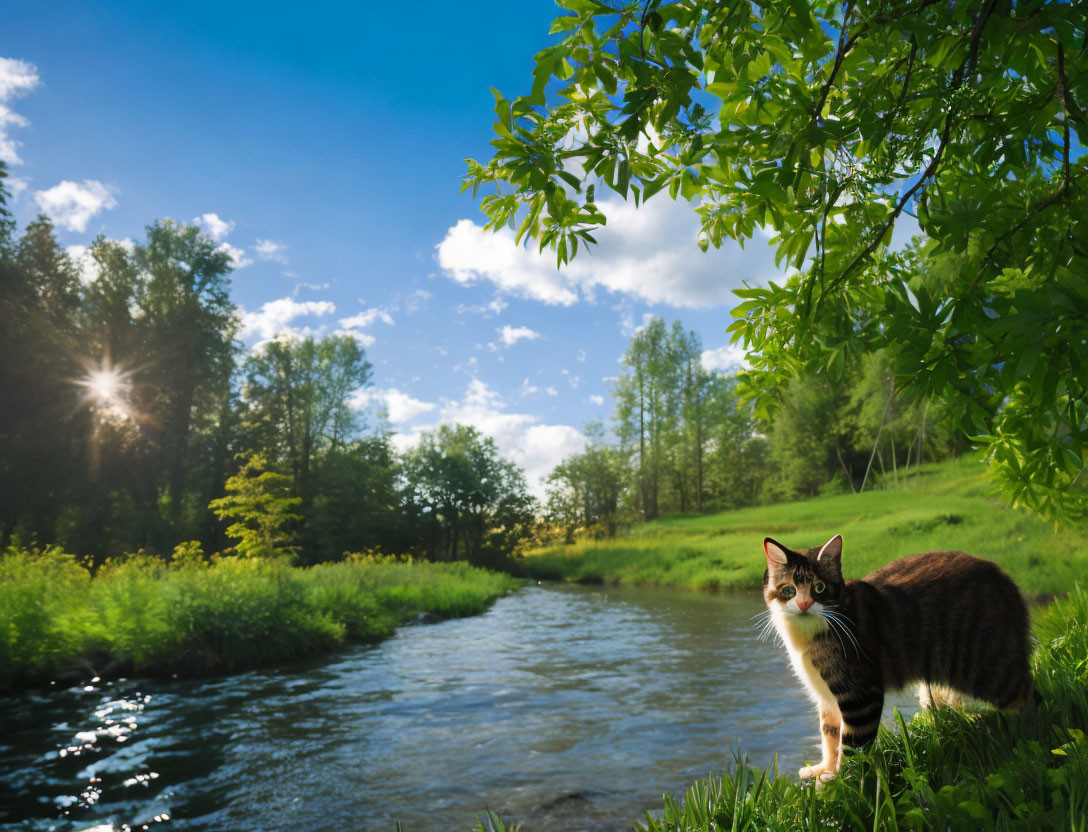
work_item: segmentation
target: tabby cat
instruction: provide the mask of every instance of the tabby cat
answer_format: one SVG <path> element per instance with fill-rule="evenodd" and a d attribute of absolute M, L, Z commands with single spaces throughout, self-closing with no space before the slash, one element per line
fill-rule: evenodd
<path fill-rule="evenodd" d="M 769 618 L 787 650 L 794 670 L 818 706 L 823 742 L 822 762 L 801 768 L 800 777 L 829 781 L 839 771 L 843 746 L 860 747 L 875 739 L 886 692 L 917 682 L 922 706 L 958 703 L 957 694 L 970 695 L 1008 711 L 1028 709 L 1036 699 L 1028 662 L 1029 650 L 1028 612 L 1016 584 L 995 564 L 961 552 L 929 552 L 896 560 L 859 580 L 843 581 L 841 569 L 842 537 L 838 534 L 821 547 L 792 550 L 767 537 L 764 542 L 767 569 L 762 580 Z"/>

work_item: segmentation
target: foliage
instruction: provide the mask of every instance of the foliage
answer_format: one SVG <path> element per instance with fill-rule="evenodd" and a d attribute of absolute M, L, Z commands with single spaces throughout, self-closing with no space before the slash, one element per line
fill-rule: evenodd
<path fill-rule="evenodd" d="M 44 676 L 72 662 L 84 651 L 98 649 L 98 634 L 86 609 L 71 603 L 74 599 L 85 597 L 90 584 L 90 573 L 71 556 L 54 547 L 43 550 L 9 547 L 0 553 L 0 691 L 9 690 L 28 677 Z"/>
<path fill-rule="evenodd" d="M 346 552 L 376 547 L 388 551 L 399 551 L 411 545 L 414 539 L 412 532 L 402 524 L 397 476 L 399 465 L 387 432 L 351 441 L 344 446 L 330 447 L 318 458 L 312 479 L 313 492 L 309 504 L 303 509 L 304 521 L 300 537 L 300 558 L 309 563 L 329 561 L 342 557 Z"/>
<path fill-rule="evenodd" d="M 702 221 L 701 246 L 751 238 L 758 228 L 771 229 L 778 262 L 797 271 L 783 282 L 740 290 L 732 332 L 748 349 L 751 366 L 745 390 L 765 416 L 777 406 L 777 392 L 799 373 L 826 372 L 834 384 L 858 355 L 888 349 L 897 386 L 925 399 L 944 398 L 984 446 L 1005 495 L 1056 518 L 1088 518 L 1088 483 L 1083 476 L 1088 429 L 1088 368 L 1080 349 L 1088 334 L 1085 232 L 1085 98 L 1088 94 L 1088 6 L 1054 1 L 949 3 L 768 0 L 764 3 L 560 0 L 565 13 L 551 27 L 563 39 L 537 54 L 531 93 L 510 100 L 496 92 L 494 157 L 485 164 L 469 160 L 465 188 L 496 187 L 481 202 L 492 229 L 508 223 L 568 261 L 606 220 L 595 198 L 598 185 L 639 201 L 663 191 L 692 202 Z M 894 254 L 888 246 L 904 215 L 914 216 L 927 242 Z"/>
<path fill-rule="evenodd" d="M 534 578 L 578 581 L 588 583 L 620 583 L 707 589 L 759 587 L 765 565 L 761 555 L 761 542 L 766 535 L 802 546 L 821 542 L 840 532 L 845 536 L 844 569 L 848 578 L 859 578 L 894 558 L 931 550 L 963 550 L 996 561 L 1032 596 L 1062 593 L 1083 579 L 1088 563 L 1088 533 L 1066 528 L 1056 534 L 1050 523 L 1025 513 L 1006 510 L 992 500 L 979 458 L 964 457 L 950 462 L 915 467 L 882 476 L 877 473 L 863 494 L 838 493 L 803 501 L 739 509 L 712 515 L 666 518 L 637 526 L 614 541 L 580 541 L 572 546 L 552 546 L 529 552 L 515 564 L 519 573 Z"/>
<path fill-rule="evenodd" d="M 316 340 L 310 336 L 299 338 L 280 336 L 251 351 L 244 364 L 245 381 L 244 396 L 247 405 L 246 422 L 258 446 L 264 449 L 272 462 L 288 465 L 292 475 L 294 493 L 308 505 L 314 488 L 311 477 L 314 461 L 325 448 L 340 448 L 358 429 L 356 412 L 350 404 L 351 395 L 368 383 L 371 376 L 371 366 L 357 340 L 347 335 L 333 335 Z"/>
<path fill-rule="evenodd" d="M 288 566 L 282 559 L 216 558 L 209 564 L 187 546 L 188 557 L 176 557 L 170 562 L 142 553 L 108 561 L 92 576 L 90 569 L 59 549 L 28 550 L 11 547 L 0 554 L 0 693 L 50 679 L 87 677 L 105 669 L 165 676 L 228 672 L 312 655 L 352 641 L 368 641 L 388 636 L 397 625 L 425 613 L 445 617 L 477 614 L 518 584 L 513 578 L 466 565 L 359 559 L 302 569 Z"/>
<path fill-rule="evenodd" d="M 587 425 L 587 444 L 584 452 L 567 457 L 547 476 L 548 492 L 545 511 L 548 520 L 563 529 L 566 543 L 573 543 L 575 531 L 596 528 L 609 539 L 616 535 L 622 495 L 627 475 L 625 454 L 605 443 L 603 426 L 597 423 Z"/>
<path fill-rule="evenodd" d="M 693 785 L 680 802 L 667 797 L 660 819 L 650 816 L 636 828 L 648 832 L 708 832 L 719 829 L 753 830 L 792 830 L 800 828 L 951 830 L 1001 829 L 1016 830 L 1083 829 L 1088 810 L 1088 741 L 1082 728 L 1088 719 L 1084 669 L 1088 648 L 1088 594 L 1078 587 L 1065 599 L 1055 602 L 1040 616 L 1035 629 L 1041 640 L 1032 660 L 1033 673 L 1043 700 L 1033 714 L 1005 716 L 989 710 L 974 715 L 945 708 L 915 716 L 908 724 L 896 713 L 897 731 L 881 728 L 876 747 L 846 759 L 840 776 L 819 790 L 800 783 L 792 773 L 777 774 L 774 763 L 762 772 L 739 757 L 734 771 Z"/>
<path fill-rule="evenodd" d="M 302 518 L 293 512 L 302 500 L 290 494 L 290 477 L 266 469 L 266 461 L 260 453 L 240 454 L 243 464 L 238 473 L 228 479 L 225 485 L 226 495 L 211 502 L 209 506 L 220 519 L 237 521 L 227 528 L 227 534 L 237 540 L 234 549 L 240 556 L 270 558 L 280 556 L 293 557 L 297 548 L 293 544 L 296 536 L 291 527 Z"/>
<path fill-rule="evenodd" d="M 770 421 L 769 443 L 773 472 L 767 483 L 767 495 L 781 499 L 810 496 L 837 487 L 857 493 L 872 485 L 872 476 L 878 472 L 897 480 L 900 466 L 922 463 L 923 459 L 940 460 L 961 449 L 957 441 L 964 438 L 953 429 L 947 405 L 929 400 L 920 405 L 909 396 L 896 391 L 886 352 L 866 354 L 857 370 L 845 374 L 837 384 L 824 374 L 800 376 L 790 381 L 781 393 L 781 404 Z"/>
<path fill-rule="evenodd" d="M 500 456 L 492 439 L 481 435 L 474 427 L 462 425 L 443 425 L 434 431 L 423 435 L 417 445 L 405 454 L 402 472 L 408 522 L 423 530 L 421 549 L 435 560 L 466 559 L 475 564 L 492 565 L 502 562 L 530 532 L 534 520 L 532 499 L 528 493 L 523 474 L 517 467 Z"/>
<path fill-rule="evenodd" d="M 668 327 L 663 319 L 655 317 L 633 336 L 624 357 L 624 371 L 615 386 L 617 432 L 622 447 L 634 459 L 632 501 L 645 520 L 674 512 L 702 511 L 705 504 L 734 505 L 753 501 L 755 495 L 741 495 L 738 466 L 749 454 L 755 427 L 748 410 L 737 401 L 732 378 L 705 370 L 702 364 L 702 345 L 697 333 L 686 331 L 678 320 Z"/>

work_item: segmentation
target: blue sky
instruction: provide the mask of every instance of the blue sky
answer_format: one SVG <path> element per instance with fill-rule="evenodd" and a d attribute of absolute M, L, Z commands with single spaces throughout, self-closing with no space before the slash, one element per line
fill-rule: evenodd
<path fill-rule="evenodd" d="M 249 347 L 277 331 L 314 332 L 350 331 L 364 343 L 374 367 L 374 390 L 356 397 L 360 406 L 385 405 L 400 445 L 441 421 L 469 421 L 491 435 L 535 482 L 566 454 L 581 449 L 583 422 L 612 416 L 610 388 L 628 339 L 648 314 L 677 318 L 701 334 L 711 366 L 726 362 L 731 288 L 777 274 L 763 238 L 703 255 L 695 244 L 697 224 L 691 207 L 659 197 L 638 211 L 616 199 L 602 201 L 610 221 L 597 250 L 558 272 L 552 256 L 514 247 L 510 234 L 484 235 L 476 204 L 458 192 L 464 157 L 487 159 L 493 113 L 492 85 L 513 96 L 529 89 L 533 55 L 551 42 L 547 27 L 560 10 L 549 0 L 518 2 L 418 2 L 405 6 L 404 20 L 389 19 L 390 6 L 340 3 L 35 3 L 7 9 L 0 41 L 0 156 L 9 162 L 16 218 L 23 224 L 43 209 L 53 217 L 61 240 L 76 255 L 97 235 L 141 241 L 144 226 L 158 218 L 197 221 L 235 253 L 234 298 L 244 310 L 244 338 Z"/>

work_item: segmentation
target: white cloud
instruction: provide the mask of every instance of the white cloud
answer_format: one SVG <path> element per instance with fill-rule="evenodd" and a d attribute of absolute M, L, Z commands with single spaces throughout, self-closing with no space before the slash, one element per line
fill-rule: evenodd
<path fill-rule="evenodd" d="M 696 246 L 699 222 L 691 204 L 661 196 L 636 209 L 634 203 L 610 198 L 599 203 L 609 223 L 594 233 L 599 243 L 562 268 L 557 270 L 553 251 L 515 245 L 512 230 L 504 228 L 492 234 L 467 218 L 459 221 L 436 248 L 438 263 L 446 276 L 465 285 L 489 281 L 501 292 L 550 304 L 571 305 L 582 299 L 592 299 L 598 289 L 647 302 L 683 307 L 710 307 L 734 303 L 731 292 L 745 281 L 755 286 L 782 274 L 774 265 L 772 249 L 759 236 L 747 242 L 745 250 L 733 241 L 705 254 Z"/>
<path fill-rule="evenodd" d="M 554 386 L 549 386 L 544 389 L 545 394 L 553 397 L 558 395 L 558 389 Z"/>
<path fill-rule="evenodd" d="M 21 194 L 29 188 L 30 182 L 29 178 L 23 177 L 9 176 L 6 181 L 6 185 L 13 199 L 17 199 Z"/>
<path fill-rule="evenodd" d="M 257 241 L 253 248 L 257 255 L 261 259 L 265 261 L 277 262 L 286 265 L 289 260 L 284 252 L 288 249 L 285 244 L 257 237 Z"/>
<path fill-rule="evenodd" d="M 422 289 L 417 289 L 401 299 L 403 311 L 407 314 L 414 314 L 422 310 L 433 296 L 430 291 Z"/>
<path fill-rule="evenodd" d="M 230 259 L 232 268 L 236 270 L 244 268 L 253 264 L 253 260 L 247 256 L 244 249 L 234 246 L 226 242 L 222 242 L 217 248 L 217 250 L 226 253 Z"/>
<path fill-rule="evenodd" d="M 585 363 L 587 356 L 586 349 L 581 349 L 578 354 L 576 360 L 580 363 Z"/>
<path fill-rule="evenodd" d="M 308 301 L 300 302 L 288 297 L 266 302 L 256 313 L 243 311 L 240 335 L 242 339 L 256 335 L 265 341 L 281 333 L 289 335 L 304 334 L 311 332 L 309 328 L 295 328 L 288 325 L 300 317 L 329 315 L 335 313 L 335 304 L 328 301 Z"/>
<path fill-rule="evenodd" d="M 541 424 L 538 417 L 529 414 L 508 412 L 501 396 L 479 379 L 472 378 L 461 400 L 443 400 L 439 413 L 438 423 L 470 425 L 493 438 L 500 453 L 520 466 L 525 472 L 531 493 L 539 497 L 544 493 L 544 479 L 562 459 L 571 454 L 585 450 L 585 436 L 572 426 Z M 414 445 L 422 432 L 433 429 L 436 424 L 413 427 L 409 433 L 394 437 L 394 445 L 401 449 Z"/>
<path fill-rule="evenodd" d="M 509 325 L 505 325 L 500 329 L 495 330 L 499 333 L 504 345 L 508 347 L 513 345 L 522 340 L 536 340 L 542 337 L 539 333 L 527 327 L 512 327 Z"/>
<path fill-rule="evenodd" d="M 71 231 L 85 232 L 89 221 L 100 212 L 114 208 L 117 204 L 114 194 L 117 189 L 95 180 L 83 180 L 82 184 L 67 180 L 63 181 L 49 189 L 35 192 L 35 199 L 40 209 L 58 225 Z"/>
<path fill-rule="evenodd" d="M 373 336 L 355 329 L 341 329 L 332 330 L 332 335 L 345 336 L 355 339 L 361 347 L 368 348 L 374 344 L 377 339 Z"/>
<path fill-rule="evenodd" d="M 478 314 L 485 318 L 489 318 L 499 314 L 505 310 L 509 304 L 500 298 L 496 297 L 486 304 L 472 305 L 458 304 L 455 308 L 456 314 Z"/>
<path fill-rule="evenodd" d="M 198 217 L 194 218 L 193 223 L 199 227 L 209 236 L 214 240 L 218 242 L 222 240 L 234 230 L 236 224 L 232 221 L 226 221 L 220 218 L 217 213 L 206 213 Z"/>
<path fill-rule="evenodd" d="M 529 378 L 525 378 L 518 389 L 518 391 L 522 397 L 533 395 L 540 392 L 540 388 L 529 383 Z"/>
<path fill-rule="evenodd" d="M 379 320 L 388 325 L 394 325 L 395 321 L 386 309 L 378 308 L 370 308 L 353 316 L 341 319 L 339 323 L 342 327 L 349 328 L 364 328 Z"/>
<path fill-rule="evenodd" d="M 316 291 L 326 290 L 330 288 L 330 283 L 317 284 L 305 282 L 301 282 L 296 284 L 293 291 L 293 295 L 296 297 L 303 288 Z"/>
<path fill-rule="evenodd" d="M 362 409 L 373 406 L 381 406 L 386 410 L 389 423 L 396 424 L 412 421 L 422 414 L 434 411 L 438 407 L 435 403 L 423 401 L 394 388 L 383 389 L 371 388 L 364 388 L 353 394 L 351 402 L 352 406 L 358 409 Z"/>
<path fill-rule="evenodd" d="M 8 103 L 27 94 L 41 84 L 37 68 L 34 64 L 18 59 L 0 57 L 0 160 L 9 165 L 21 164 L 22 160 L 17 152 L 22 143 L 8 135 L 8 127 L 25 127 L 29 125 L 29 120 L 10 109 Z"/>
<path fill-rule="evenodd" d="M 712 350 L 706 350 L 701 353 L 701 363 L 706 372 L 735 372 L 747 366 L 745 359 L 745 349 L 739 345 L 729 344 Z"/>
<path fill-rule="evenodd" d="M 604 397 L 600 395 L 592 395 L 588 397 L 592 403 L 598 406 L 602 406 L 605 401 Z"/>

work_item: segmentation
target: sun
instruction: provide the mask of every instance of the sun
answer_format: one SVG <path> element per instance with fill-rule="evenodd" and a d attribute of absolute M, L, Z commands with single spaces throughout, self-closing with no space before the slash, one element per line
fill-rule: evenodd
<path fill-rule="evenodd" d="M 88 391 L 88 395 L 97 400 L 104 403 L 115 401 L 120 395 L 123 383 L 121 373 L 114 369 L 92 371 L 85 379 L 80 382 Z"/>
<path fill-rule="evenodd" d="M 83 398 L 84 403 L 103 414 L 123 418 L 130 418 L 130 373 L 119 366 L 114 365 L 106 358 L 97 364 L 87 363 L 84 377 L 76 379 L 75 383 L 84 389 Z"/>

